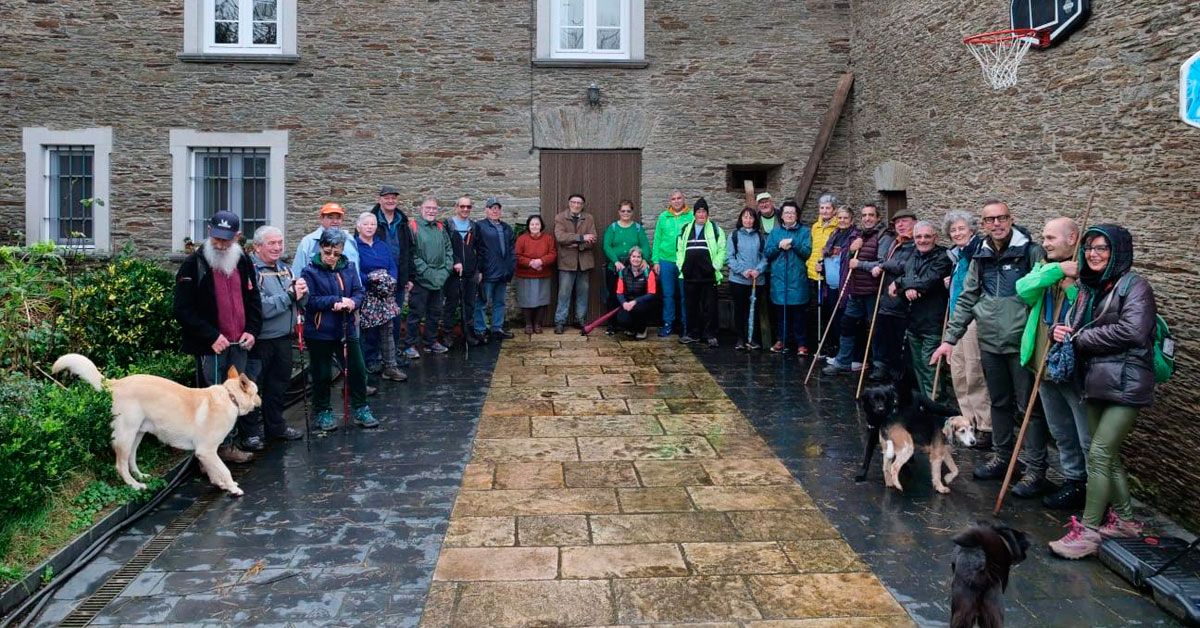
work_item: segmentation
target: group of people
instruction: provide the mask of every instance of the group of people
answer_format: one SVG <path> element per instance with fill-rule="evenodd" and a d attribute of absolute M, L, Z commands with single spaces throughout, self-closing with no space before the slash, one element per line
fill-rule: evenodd
<path fill-rule="evenodd" d="M 302 435 L 283 421 L 284 395 L 291 376 L 293 330 L 308 344 L 316 429 L 336 430 L 329 394 L 334 361 L 347 373 L 353 419 L 363 429 L 379 426 L 368 404 L 368 372 L 396 382 L 408 379 L 402 369 L 425 352 L 444 354 L 453 343 L 455 316 L 461 323 L 461 341 L 473 345 L 514 336 L 505 328 L 507 284 L 513 282 L 526 334 L 540 334 L 557 272 L 554 333 L 584 323 L 596 254 L 602 250 L 611 321 L 608 331 L 644 340 L 649 326 L 659 324 L 659 336 L 718 346 L 717 290 L 728 270 L 738 351 L 760 349 L 766 333 L 775 335 L 771 351 L 808 356 L 810 339 L 825 338 L 825 375 L 869 371 L 872 380 L 898 380 L 909 369 L 924 393 L 952 400 L 983 435 L 978 446 L 994 452 L 973 474 L 980 482 L 1003 478 L 1015 445 L 1014 433 L 1030 399 L 1038 399 L 1022 449 L 1021 475 L 1012 492 L 1058 510 L 1083 509 L 1082 521 L 1072 516 L 1069 533 L 1050 548 L 1069 559 L 1094 554 L 1102 537 L 1138 535 L 1119 450 L 1139 411 L 1153 400 L 1156 305 L 1150 283 L 1132 272 L 1132 237 L 1122 226 L 1104 224 L 1083 230 L 1065 216 L 1046 222 L 1039 246 L 1001 200 L 986 200 L 979 214 L 951 210 L 938 224 L 901 209 L 886 219 L 871 202 L 855 212 L 829 193 L 820 197 L 815 222 L 802 224 L 798 203 L 787 199 L 777 208 L 768 192 L 740 212 L 728 235 L 711 217 L 704 197 L 689 206 L 682 191 L 674 190 L 648 236 L 629 201 L 621 201 L 617 219 L 600 234 L 581 194 L 572 194 L 549 231 L 540 215 L 530 215 L 519 238 L 501 218 L 501 201 L 488 198 L 483 220 L 473 220 L 471 196 L 460 196 L 449 219 L 440 220 L 438 199 L 427 197 L 411 220 L 398 208 L 398 189 L 381 186 L 375 207 L 357 217 L 353 236 L 340 228 L 346 211 L 335 202 L 319 210 L 320 225 L 300 241 L 291 266 L 283 261 L 283 233 L 270 225 L 257 229 L 251 255 L 238 246 L 238 217 L 219 211 L 209 221 L 209 238 L 179 267 L 174 304 L 187 352 L 197 357 L 198 385 L 212 385 L 230 365 L 251 375 L 262 389 L 262 411 L 241 418 L 219 453 L 227 460 L 243 463 L 269 439 L 296 439 Z M 1070 345 L 1076 360 L 1074 375 L 1046 378 L 1032 397 L 1034 374 L 1052 348 Z M 1057 487 L 1046 478 L 1050 437 L 1054 437 L 1065 481 Z M 756 308 L 767 324 L 755 326 Z"/>

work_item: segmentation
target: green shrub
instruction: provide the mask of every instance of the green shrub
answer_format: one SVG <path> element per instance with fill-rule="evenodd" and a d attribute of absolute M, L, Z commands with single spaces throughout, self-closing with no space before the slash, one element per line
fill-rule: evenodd
<path fill-rule="evenodd" d="M 195 359 L 191 356 L 176 352 L 156 352 L 124 368 L 111 368 L 104 374 L 108 377 L 114 379 L 133 374 L 146 374 L 159 376 L 191 387 L 195 381 Z"/>
<path fill-rule="evenodd" d="M 107 265 L 82 275 L 76 283 L 74 313 L 66 323 L 73 351 L 86 355 L 99 365 L 119 367 L 141 360 L 153 359 L 177 350 L 179 343 L 179 330 L 173 314 L 173 274 L 151 261 L 123 255 Z"/>
<path fill-rule="evenodd" d="M 71 292 L 66 263 L 52 245 L 46 244 L 28 248 L 0 247 L 0 370 L 18 370 L 28 373 L 36 372 L 35 366 L 43 364 L 67 344 L 67 336 L 59 321 L 61 314 L 68 306 Z"/>

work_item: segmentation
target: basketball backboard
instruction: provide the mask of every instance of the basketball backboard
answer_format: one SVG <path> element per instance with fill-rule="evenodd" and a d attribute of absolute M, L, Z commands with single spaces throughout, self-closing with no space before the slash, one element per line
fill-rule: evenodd
<path fill-rule="evenodd" d="M 1049 32 L 1050 44 L 1052 46 L 1065 40 L 1074 32 L 1084 25 L 1091 13 L 1091 0 L 1011 0 L 1011 29 L 1035 29 Z"/>
<path fill-rule="evenodd" d="M 1198 52 L 1181 66 L 1180 91 L 1180 114 L 1183 121 L 1193 126 L 1200 127 L 1200 52 Z"/>

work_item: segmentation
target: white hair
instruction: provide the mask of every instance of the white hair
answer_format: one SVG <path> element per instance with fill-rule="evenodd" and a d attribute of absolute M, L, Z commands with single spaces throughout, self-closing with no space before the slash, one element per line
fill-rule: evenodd
<path fill-rule="evenodd" d="M 284 234 L 279 228 L 269 225 L 263 225 L 256 229 L 253 236 L 253 241 L 255 245 L 261 245 L 268 236 L 279 236 L 282 238 Z"/>
<path fill-rule="evenodd" d="M 926 220 L 921 220 L 916 222 L 913 228 L 913 234 L 919 229 L 925 228 L 930 230 L 936 238 L 938 231 L 934 224 L 930 221 Z"/>
<path fill-rule="evenodd" d="M 363 225 L 365 220 L 369 218 L 378 222 L 378 221 L 373 212 L 367 211 L 368 212 L 363 212 L 357 217 L 356 222 L 356 226 Z"/>
<path fill-rule="evenodd" d="M 836 207 L 839 203 L 838 198 L 834 194 L 830 193 L 826 193 L 821 196 L 818 201 L 818 205 L 824 204 L 828 204 L 832 205 Z"/>

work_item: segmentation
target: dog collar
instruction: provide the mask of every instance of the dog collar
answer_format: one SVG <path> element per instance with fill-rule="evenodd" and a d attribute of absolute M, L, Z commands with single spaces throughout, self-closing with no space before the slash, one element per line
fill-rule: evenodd
<path fill-rule="evenodd" d="M 225 389 L 231 401 L 239 410 L 241 409 L 237 399 L 233 393 L 229 389 Z"/>

